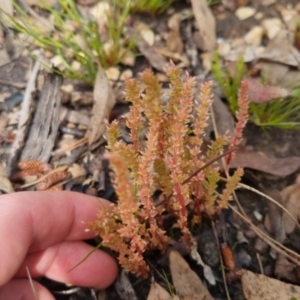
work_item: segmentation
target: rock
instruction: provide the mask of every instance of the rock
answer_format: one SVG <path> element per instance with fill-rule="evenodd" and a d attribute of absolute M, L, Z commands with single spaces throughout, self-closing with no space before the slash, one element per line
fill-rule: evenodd
<path fill-rule="evenodd" d="M 210 71 L 212 66 L 212 62 L 214 58 L 214 56 L 213 52 L 205 52 L 207 53 L 202 53 L 200 56 L 202 60 L 202 63 L 204 70 L 209 71 Z"/>
<path fill-rule="evenodd" d="M 151 46 L 153 46 L 155 41 L 155 36 L 154 32 L 150 29 L 144 29 L 140 31 L 140 33 L 143 39 Z"/>
<path fill-rule="evenodd" d="M 261 24 L 264 29 L 265 30 L 267 35 L 269 39 L 273 39 L 278 33 L 281 29 L 283 24 L 282 25 L 282 21 L 278 18 L 270 18 L 262 21 Z"/>
<path fill-rule="evenodd" d="M 254 17 L 256 20 L 260 20 L 263 19 L 264 15 L 262 12 L 257 12 L 259 13 L 256 13 Z"/>
<path fill-rule="evenodd" d="M 116 67 L 112 67 L 108 68 L 105 72 L 108 79 L 111 80 L 115 81 L 119 79 L 120 74 L 120 70 Z"/>
<path fill-rule="evenodd" d="M 54 55 L 56 56 L 52 57 L 50 61 L 53 66 L 59 68 L 60 70 L 64 70 L 65 69 L 64 62 L 61 56 L 59 55 Z"/>
<path fill-rule="evenodd" d="M 276 3 L 276 0 L 262 0 L 261 3 L 263 6 L 268 6 L 273 4 Z"/>
<path fill-rule="evenodd" d="M 62 94 L 61 100 L 63 104 L 67 103 L 71 98 L 71 95 L 74 90 L 74 88 L 73 84 L 64 84 L 66 85 L 62 85 L 60 89 L 61 90 L 61 94 Z"/>
<path fill-rule="evenodd" d="M 264 31 L 263 27 L 259 26 L 254 26 L 245 36 L 244 38 L 246 43 L 251 45 L 258 46 L 262 43 L 261 42 L 263 35 Z"/>
<path fill-rule="evenodd" d="M 163 73 L 157 73 L 156 75 L 159 80 L 159 82 L 160 82 L 164 83 L 169 82 L 169 78 Z"/>
<path fill-rule="evenodd" d="M 235 13 L 239 20 L 245 20 L 253 16 L 256 12 L 256 10 L 255 9 L 251 7 L 245 6 L 246 7 L 241 7 L 237 9 Z"/>
<path fill-rule="evenodd" d="M 231 48 L 229 43 L 225 41 L 220 41 L 222 42 L 218 43 L 218 52 L 221 57 L 224 57 L 228 55 L 231 49 Z"/>
<path fill-rule="evenodd" d="M 128 50 L 127 50 L 124 56 L 121 61 L 121 63 L 127 66 L 133 67 L 135 64 L 135 56 L 132 51 Z"/>
<path fill-rule="evenodd" d="M 71 68 L 75 71 L 80 71 L 81 69 L 81 63 L 75 60 L 73 60 L 71 64 Z"/>
<path fill-rule="evenodd" d="M 120 80 L 125 81 L 127 79 L 132 78 L 133 74 L 132 70 L 131 69 L 127 69 L 123 71 L 120 76 Z"/>
<path fill-rule="evenodd" d="M 245 46 L 245 42 L 243 38 L 236 38 L 232 40 L 231 43 L 231 47 L 232 49 L 237 48 L 243 46 Z"/>
<path fill-rule="evenodd" d="M 248 45 L 244 46 L 240 46 L 230 51 L 230 52 L 225 58 L 226 60 L 231 61 L 236 61 L 240 59 L 241 58 L 243 58 L 244 62 L 248 63 L 249 62 L 254 61 L 252 60 L 257 59 L 256 49 L 257 48 L 252 45 Z"/>
<path fill-rule="evenodd" d="M 264 6 L 268 6 L 273 4 L 276 3 L 276 0 L 261 0 L 261 4 Z"/>

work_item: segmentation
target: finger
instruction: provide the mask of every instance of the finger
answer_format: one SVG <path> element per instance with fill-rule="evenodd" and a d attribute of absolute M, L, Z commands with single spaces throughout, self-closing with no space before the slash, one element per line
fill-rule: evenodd
<path fill-rule="evenodd" d="M 100 289 L 106 288 L 108 286 L 113 282 L 117 275 L 117 266 L 113 258 L 103 251 L 97 250 L 88 256 L 94 249 L 93 247 L 83 242 L 75 241 L 66 241 L 37 253 L 33 253 L 27 256 L 19 271 L 18 271 L 16 276 L 27 277 L 26 266 L 29 268 L 31 276 L 34 277 L 44 275 L 54 280 L 68 283 L 74 285 L 92 287 Z"/>
<path fill-rule="evenodd" d="M 11 300 L 30 300 L 34 299 L 51 300 L 55 300 L 55 299 L 47 289 L 40 284 L 34 281 L 33 282 L 34 287 L 34 292 L 33 290 L 30 284 L 28 279 L 15 279 L 0 288 L 0 299 Z M 37 297 L 35 299 L 34 295 L 35 291 Z"/>
<path fill-rule="evenodd" d="M 71 192 L 52 192 L 22 192 L 0 196 L 0 234 L 1 240 L 5 241 L 0 248 L 1 265 L 0 272 L 0 285 L 5 283 L 12 278 L 13 274 L 17 271 L 28 252 L 34 252 L 42 250 L 48 247 L 59 243 L 64 240 L 73 240 L 89 238 L 95 234 L 89 232 L 85 232 L 86 223 L 92 220 L 95 220 L 97 211 L 102 208 L 109 205 L 109 202 L 104 200 L 98 201 L 95 197 L 91 197 L 83 194 Z"/>

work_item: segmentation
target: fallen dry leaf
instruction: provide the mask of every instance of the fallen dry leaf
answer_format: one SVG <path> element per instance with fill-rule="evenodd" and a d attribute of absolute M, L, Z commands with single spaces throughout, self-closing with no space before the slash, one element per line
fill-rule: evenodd
<path fill-rule="evenodd" d="M 138 299 L 135 293 L 133 286 L 132 286 L 127 274 L 123 268 L 121 272 L 121 273 L 118 277 L 114 285 L 115 288 L 117 292 L 121 298 L 122 299 L 138 300 Z"/>
<path fill-rule="evenodd" d="M 278 279 L 284 279 L 289 281 L 290 282 L 296 282 L 298 281 L 295 270 L 296 265 L 288 260 L 284 255 L 280 254 L 279 254 L 276 260 L 275 266 L 274 273 Z"/>
<path fill-rule="evenodd" d="M 299 219 L 300 205 L 300 179 L 299 174 L 296 180 L 296 182 L 292 185 L 288 186 L 281 191 L 281 193 L 283 200 L 283 204 L 284 206 L 296 220 Z M 294 220 L 285 212 L 283 214 L 283 221 L 285 229 L 287 234 L 289 234 L 293 232 L 296 226 L 296 224 Z"/>
<path fill-rule="evenodd" d="M 137 46 L 139 50 L 147 59 L 153 68 L 157 69 L 158 71 L 165 72 L 165 68 L 167 68 L 170 66 L 166 59 L 161 55 L 154 50 L 154 48 L 149 45 L 144 39 L 139 36 L 136 30 L 132 27 L 128 27 L 126 31 L 126 32 L 130 39 L 137 40 Z"/>
<path fill-rule="evenodd" d="M 109 113 L 115 104 L 116 103 L 115 99 L 115 95 L 113 90 L 102 67 L 99 65 L 94 87 L 94 103 L 92 111 L 92 117 L 91 117 L 87 134 L 88 134 L 88 141 L 89 147 L 101 137 L 105 130 L 105 120 L 108 119 Z"/>
<path fill-rule="evenodd" d="M 3 166 L 1 164 L 0 166 L 0 194 L 4 192 L 5 193 L 13 193 L 14 191 L 13 187 L 9 179 Z"/>
<path fill-rule="evenodd" d="M 272 100 L 280 98 L 284 98 L 292 95 L 294 91 L 288 89 L 277 86 L 267 85 L 262 85 L 258 79 L 252 78 L 247 78 L 243 80 L 246 81 L 248 85 L 248 93 L 249 101 L 255 103 L 263 103 L 268 102 Z"/>
<path fill-rule="evenodd" d="M 261 77 L 266 79 L 269 84 L 273 85 L 277 85 L 286 87 L 287 85 L 282 84 L 282 81 L 284 81 L 285 77 L 290 70 L 288 69 L 290 69 L 287 65 L 279 64 L 281 63 L 269 62 L 265 61 L 259 63 L 259 67 L 261 70 Z"/>
<path fill-rule="evenodd" d="M 170 295 L 162 286 L 155 282 L 152 282 L 151 285 L 150 290 L 148 295 L 147 300 L 175 300 Z"/>
<path fill-rule="evenodd" d="M 282 208 L 277 205 L 282 205 L 283 203 L 282 197 L 280 193 L 277 189 L 264 189 L 263 192 L 274 200 L 276 203 L 273 202 L 268 200 L 267 202 L 268 208 L 268 213 L 266 214 L 265 221 L 265 226 L 268 231 L 272 233 L 275 240 L 279 242 L 279 243 L 283 243 L 284 239 L 286 238 L 286 234 L 285 229 L 283 225 L 283 213 Z M 272 258 L 276 258 L 277 254 L 275 250 L 272 247 L 271 250 L 270 254 Z"/>
<path fill-rule="evenodd" d="M 172 250 L 169 257 L 170 263 L 170 268 L 172 276 L 173 284 L 179 296 L 184 297 L 189 296 L 193 296 L 193 300 L 213 300 L 213 298 L 203 283 L 196 273 L 190 268 L 188 264 L 177 251 Z"/>
<path fill-rule="evenodd" d="M 193 11 L 197 24 L 199 32 L 199 37 L 201 40 L 201 50 L 206 51 L 212 51 L 215 49 L 216 45 L 216 29 L 215 20 L 213 15 L 208 6 L 208 4 L 206 0 L 191 0 L 192 7 Z"/>
<path fill-rule="evenodd" d="M 282 29 L 278 33 L 275 38 L 269 41 L 265 51 L 258 57 L 261 59 L 265 59 L 269 61 L 273 61 L 291 66 L 297 67 L 300 62 L 300 54 L 298 50 L 293 46 L 293 42 L 290 37 L 291 36 L 288 30 Z"/>
<path fill-rule="evenodd" d="M 277 176 L 285 177 L 291 174 L 297 170 L 300 166 L 300 157 L 296 156 L 292 156 L 283 158 L 279 158 L 271 157 L 268 154 L 256 151 L 241 149 L 243 150 L 238 150 L 234 159 L 230 164 L 230 168 L 234 168 L 241 167 L 253 169 L 257 170 Z"/>
<path fill-rule="evenodd" d="M 300 287 L 282 282 L 278 280 L 259 274 L 252 273 L 252 271 L 244 270 L 241 278 L 243 291 L 246 299 L 249 300 L 279 300 L 287 299 L 285 300 L 296 299 L 300 299 Z"/>

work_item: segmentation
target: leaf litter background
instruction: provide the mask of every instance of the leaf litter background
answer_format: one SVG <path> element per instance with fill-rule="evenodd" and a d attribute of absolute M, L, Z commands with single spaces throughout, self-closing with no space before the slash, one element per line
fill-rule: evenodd
<path fill-rule="evenodd" d="M 167 88 L 166 76 L 162 73 L 171 59 L 179 66 L 189 71 L 200 83 L 213 77 L 210 72 L 215 49 L 223 60 L 235 73 L 234 64 L 242 55 L 252 72 L 251 76 L 244 74 L 249 86 L 249 100 L 260 103 L 290 96 L 295 88 L 300 86 L 299 57 L 300 40 L 298 30 L 300 19 L 300 6 L 298 1 L 254 0 L 230 0 L 208 7 L 205 1 L 186 1 L 176 1 L 167 12 L 156 17 L 148 15 L 132 15 L 125 32 L 132 38 L 138 36 L 136 50 L 138 57 L 132 51 L 119 66 L 103 70 L 100 65 L 93 89 L 79 81 L 64 79 L 59 76 L 45 72 L 41 63 L 34 61 L 22 47 L 19 40 L 3 25 L 0 30 L 0 131 L 1 147 L 0 190 L 4 193 L 27 189 L 58 189 L 73 190 L 114 200 L 114 192 L 110 181 L 108 163 L 104 160 L 106 119 L 125 118 L 128 109 L 122 93 L 125 77 L 137 77 L 138 73 L 148 67 L 152 67 Z M 142 280 L 122 272 L 114 285 L 105 291 L 99 292 L 78 287 L 69 287 L 41 278 L 58 299 L 150 299 L 285 299 L 300 298 L 299 269 L 295 260 L 289 259 L 270 248 L 248 223 L 242 220 L 232 211 L 228 210 L 220 215 L 220 219 L 216 221 L 217 241 L 211 226 L 204 225 L 197 233 L 198 249 L 203 261 L 198 264 L 186 255 L 186 249 L 179 243 L 170 246 L 170 252 L 161 258 L 156 252 L 146 257 L 153 268 L 153 279 Z M 242 182 L 267 194 L 284 207 L 286 211 L 250 190 L 238 190 L 237 195 L 248 217 L 268 235 L 299 254 L 300 248 L 299 229 L 289 215 L 298 221 L 300 210 L 300 181 L 298 175 L 300 164 L 300 131 L 290 129 L 286 130 L 273 128 L 264 131 L 252 124 L 247 125 L 244 142 L 230 168 L 243 167 L 247 169 Z M 213 108 L 219 133 L 232 132 L 234 120 L 228 109 L 222 89 L 215 80 L 214 101 Z M 219 242 L 227 244 L 234 252 L 225 250 L 225 274 L 233 274 L 242 268 L 241 280 L 229 281 L 227 295 L 221 270 Z M 17 162 L 35 159 L 46 164 L 42 170 L 37 170 L 37 166 L 20 165 L 17 171 Z M 78 1 L 78 5 L 87 11 L 98 11 L 95 1 Z M 33 49 L 41 60 L 46 59 L 58 67 L 57 59 L 38 49 Z M 1 7 L 9 16 L 14 13 L 11 1 L 1 0 Z M 22 6 L 36 9 L 41 4 L 36 0 L 21 0 Z M 51 27 L 50 19 L 38 17 L 40 27 L 46 24 Z M 24 184 L 13 183 L 13 176 L 24 179 Z M 213 129 L 209 126 L 206 137 L 209 144 Z M 48 1 L 48 5 L 55 6 L 57 1 Z M 123 139 L 129 138 L 124 127 Z M 267 85 L 260 85 L 267 78 Z M 204 272 L 211 267 L 212 273 Z"/>

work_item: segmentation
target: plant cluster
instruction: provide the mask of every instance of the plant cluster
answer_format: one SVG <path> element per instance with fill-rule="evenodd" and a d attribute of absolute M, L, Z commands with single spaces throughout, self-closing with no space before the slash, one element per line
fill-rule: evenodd
<path fill-rule="evenodd" d="M 59 57 L 62 64 L 62 72 L 64 77 L 80 79 L 92 85 L 94 82 L 97 70 L 97 64 L 101 64 L 105 68 L 116 65 L 120 63 L 129 50 L 135 46 L 135 42 L 124 38 L 123 34 L 125 23 L 130 11 L 130 4 L 131 0 L 124 0 L 122 8 L 115 5 L 109 0 L 106 3 L 106 16 L 100 16 L 101 20 L 82 14 L 78 9 L 74 0 L 58 0 L 59 8 L 53 8 L 46 4 L 46 1 L 41 0 L 44 10 L 50 14 L 53 19 L 54 30 L 51 32 L 42 26 L 37 25 L 35 20 L 28 15 L 15 1 L 13 2 L 16 12 L 16 17 L 8 16 L 6 25 L 27 36 L 32 37 L 36 45 L 45 49 L 51 52 Z M 79 63 L 81 70 L 73 67 L 73 63 Z M 31 45 L 24 45 L 27 47 Z M 102 22 L 106 19 L 106 22 Z"/>
<path fill-rule="evenodd" d="M 211 92 L 212 82 L 206 82 L 201 87 L 199 104 L 194 98 L 195 79 L 186 74 L 186 79 L 182 80 L 180 70 L 173 65 L 166 72 L 170 82 L 169 100 L 164 105 L 162 88 L 156 76 L 149 69 L 140 74 L 141 81 L 130 79 L 126 81 L 126 100 L 132 103 L 126 125 L 130 129 L 131 143 L 127 144 L 119 139 L 120 135 L 119 128 L 117 121 L 112 122 L 107 132 L 108 138 L 108 151 L 107 156 L 115 173 L 115 188 L 119 201 L 109 209 L 102 209 L 98 214 L 98 221 L 89 224 L 89 229 L 95 231 L 101 236 L 103 245 L 112 249 L 119 253 L 118 259 L 121 265 L 131 272 L 143 276 L 147 276 L 149 269 L 142 255 L 148 250 L 157 249 L 165 251 L 169 241 L 164 222 L 166 216 L 172 216 L 174 223 L 181 233 L 181 237 L 190 247 L 194 242 L 190 229 L 195 224 L 200 224 L 203 215 L 211 217 L 227 206 L 233 192 L 243 173 L 241 169 L 237 169 L 229 179 L 226 186 L 222 191 L 218 191 L 220 176 L 220 170 L 218 162 L 208 163 L 216 159 L 224 149 L 234 150 L 241 140 L 243 127 L 246 125 L 248 104 L 246 84 L 242 84 L 239 96 L 240 110 L 237 115 L 237 124 L 235 133 L 233 137 L 221 136 L 211 143 L 205 154 L 200 150 L 208 121 L 212 98 Z M 141 137 L 141 132 L 144 126 L 148 126 L 148 131 L 144 141 Z M 157 190 L 161 192 L 160 196 L 156 200 L 154 194 Z M 228 164 L 232 157 L 232 153 L 227 157 Z"/>
<path fill-rule="evenodd" d="M 299 89 L 297 89 L 292 96 L 284 99 L 278 99 L 263 103 L 250 103 L 249 108 L 249 120 L 258 126 L 265 127 L 275 127 L 288 129 L 295 128 L 300 128 L 300 102 Z M 220 57 L 216 53 L 212 69 L 212 73 L 222 88 L 230 109 L 233 114 L 238 108 L 238 91 L 244 76 L 247 74 L 247 67 L 242 58 L 237 61 L 234 74 L 232 75 L 228 68 L 223 67 Z"/>

